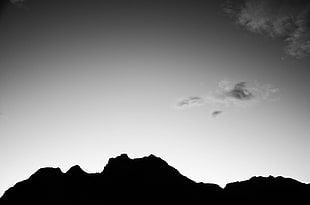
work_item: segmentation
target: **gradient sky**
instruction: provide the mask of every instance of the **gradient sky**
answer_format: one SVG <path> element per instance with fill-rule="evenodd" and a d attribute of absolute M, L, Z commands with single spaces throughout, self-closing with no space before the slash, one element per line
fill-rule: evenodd
<path fill-rule="evenodd" d="M 222 186 L 229 182 L 247 179 L 254 175 L 291 177 L 306 183 L 310 183 L 310 123 L 310 87 L 309 72 L 310 59 L 307 45 L 308 29 L 303 27 L 303 42 L 300 37 L 300 30 L 279 30 L 277 23 L 271 28 L 263 27 L 268 23 L 284 18 L 276 16 L 269 19 L 267 14 L 263 14 L 265 21 L 260 21 L 260 16 L 250 4 L 253 0 L 240 5 L 233 5 L 227 1 L 141 1 L 109 1 L 95 0 L 75 1 L 71 0 L 59 1 L 14 0 L 3 3 L 0 16 L 0 195 L 17 182 L 26 179 L 40 167 L 60 167 L 64 172 L 77 163 L 87 172 L 101 172 L 110 157 L 126 153 L 132 158 L 154 154 L 165 160 L 184 175 L 196 181 L 216 183 Z M 244 90 L 236 90 L 236 83 L 245 82 L 241 88 L 253 94 L 251 98 L 238 98 L 235 94 Z M 299 18 L 305 17 L 299 7 L 291 7 Z M 273 9 L 284 8 L 277 4 Z M 235 10 L 235 6 L 242 9 Z"/>

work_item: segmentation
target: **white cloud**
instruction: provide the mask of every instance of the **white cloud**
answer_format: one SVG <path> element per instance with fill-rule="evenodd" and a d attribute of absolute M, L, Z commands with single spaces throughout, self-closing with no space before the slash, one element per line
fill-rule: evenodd
<path fill-rule="evenodd" d="M 244 82 L 234 83 L 226 80 L 218 82 L 218 88 L 205 97 L 207 103 L 214 105 L 223 106 L 237 107 L 242 107 L 258 103 L 263 101 L 272 99 L 279 91 L 279 89 L 270 84 L 260 84 L 257 82 L 253 83 L 253 85 L 249 86 Z"/>
<path fill-rule="evenodd" d="M 205 95 L 190 97 L 186 97 L 179 99 L 177 103 L 176 108 L 180 109 L 189 108 L 197 106 L 201 106 L 206 105 L 215 110 L 210 114 L 214 117 L 223 112 L 223 109 L 231 107 L 245 107 L 261 103 L 265 101 L 278 99 L 277 98 L 279 91 L 279 89 L 270 84 L 262 84 L 255 82 L 248 86 L 247 82 L 233 82 L 224 80 L 219 82 L 217 88 L 214 90 L 209 92 L 209 94 Z"/>

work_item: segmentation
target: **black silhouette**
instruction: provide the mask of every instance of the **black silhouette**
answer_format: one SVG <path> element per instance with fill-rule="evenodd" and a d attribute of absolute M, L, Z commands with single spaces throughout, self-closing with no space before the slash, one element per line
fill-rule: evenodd
<path fill-rule="evenodd" d="M 177 170 L 170 166 L 163 160 L 153 155 L 147 157 L 135 159 L 130 159 L 125 153 L 120 156 L 115 158 L 111 158 L 101 173 L 89 174 L 85 172 L 78 166 L 72 167 L 68 172 L 64 173 L 58 168 L 44 168 L 40 169 L 28 179 L 18 183 L 13 187 L 6 191 L 0 200 L 0 205 L 23 204 L 127 204 L 224 204 L 230 203 L 237 204 L 278 204 L 282 203 L 297 204 L 305 203 L 310 195 L 310 185 L 299 182 L 289 178 L 277 177 L 254 177 L 249 180 L 240 182 L 230 183 L 223 189 L 217 185 L 213 184 L 197 183 L 180 174 Z"/>

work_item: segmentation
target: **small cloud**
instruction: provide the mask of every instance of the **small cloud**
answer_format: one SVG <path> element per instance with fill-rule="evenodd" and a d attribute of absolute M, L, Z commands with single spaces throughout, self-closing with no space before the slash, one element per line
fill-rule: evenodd
<path fill-rule="evenodd" d="M 291 1 L 281 0 L 277 1 L 263 0 L 258 1 L 256 0 L 240 0 L 236 1 L 228 0 L 224 2 L 223 11 L 230 16 L 234 20 L 236 24 L 241 26 L 252 32 L 268 36 L 272 38 L 278 38 L 282 39 L 286 42 L 285 51 L 288 55 L 298 58 L 302 58 L 310 55 L 310 1 Z"/>
<path fill-rule="evenodd" d="M 195 106 L 200 106 L 204 104 L 204 99 L 201 97 L 197 96 L 194 96 L 190 97 L 186 97 L 179 100 L 177 104 L 177 108 L 185 108 Z"/>
<path fill-rule="evenodd" d="M 16 6 L 21 8 L 22 7 L 23 7 L 26 0 L 10 0 L 11 3 Z"/>
<path fill-rule="evenodd" d="M 213 111 L 211 115 L 213 115 L 211 116 L 215 118 L 216 117 L 224 111 L 219 110 L 215 110 L 217 111 Z"/>
<path fill-rule="evenodd" d="M 234 88 L 225 94 L 229 97 L 230 97 L 240 100 L 249 100 L 253 98 L 254 97 L 252 93 L 246 89 L 246 84 L 245 82 L 242 82 L 235 84 Z"/>
<path fill-rule="evenodd" d="M 272 98 L 275 94 L 279 92 L 279 89 L 269 84 L 262 85 L 256 82 L 251 86 L 247 86 L 246 82 L 233 83 L 225 80 L 218 83 L 218 88 L 205 97 L 207 103 L 214 105 L 230 107 L 242 107 L 257 103 Z"/>
<path fill-rule="evenodd" d="M 246 82 L 242 82 L 234 83 L 224 80 L 225 81 L 220 81 L 218 84 L 218 88 L 205 97 L 207 103 L 211 105 L 230 107 L 234 106 L 242 107 L 250 105 L 250 104 L 255 102 L 256 94 L 254 94 L 253 89 L 254 88 L 250 88 L 246 87 Z"/>

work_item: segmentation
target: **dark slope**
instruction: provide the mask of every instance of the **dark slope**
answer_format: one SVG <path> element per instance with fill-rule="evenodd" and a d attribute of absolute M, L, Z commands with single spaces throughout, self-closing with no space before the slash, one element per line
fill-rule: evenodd
<path fill-rule="evenodd" d="M 307 185 L 291 179 L 280 177 L 254 177 L 247 181 L 233 183 L 229 184 L 223 189 L 217 185 L 213 184 L 196 183 L 182 175 L 175 169 L 159 158 L 152 155 L 143 158 L 131 159 L 125 154 L 118 157 L 110 159 L 102 172 L 94 174 L 89 174 L 83 171 L 79 166 L 75 166 L 70 169 L 66 173 L 62 173 L 59 168 L 44 168 L 40 169 L 28 179 L 18 183 L 13 187 L 6 191 L 0 201 L 0 205 L 17 204 L 129 204 L 175 204 L 179 203 L 194 204 L 224 204 L 228 203 L 249 204 L 263 203 L 264 204 L 284 202 L 301 202 L 301 200 L 306 200 L 310 193 L 309 185 Z"/>
<path fill-rule="evenodd" d="M 247 181 L 237 182 L 227 184 L 224 190 L 226 197 L 231 199 L 233 201 L 238 201 L 242 198 L 242 204 L 253 204 L 254 201 L 257 204 L 309 204 L 304 202 L 309 201 L 310 191 L 310 186 L 289 178 L 268 176 L 270 177 L 253 177 Z"/>

